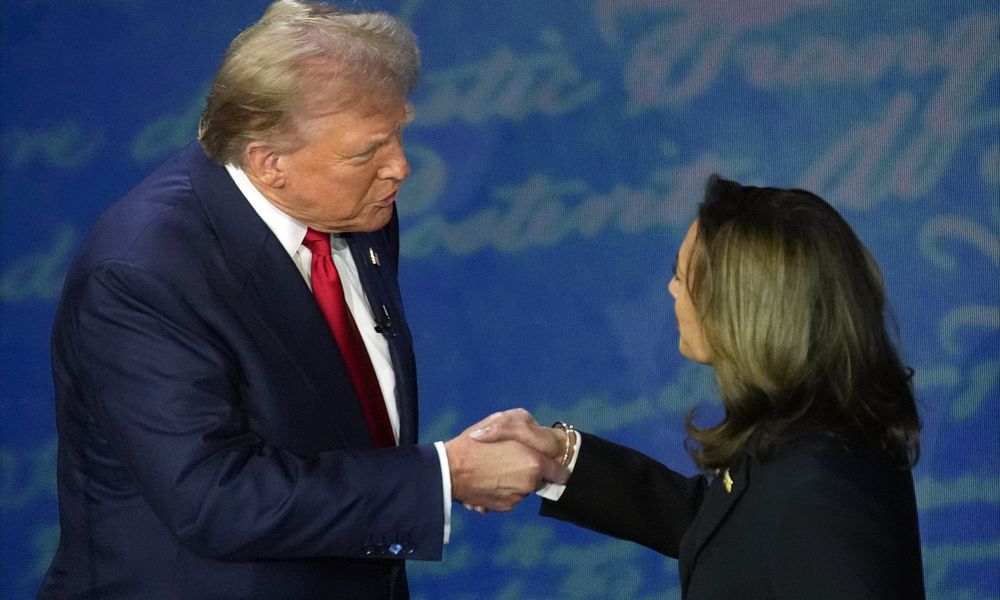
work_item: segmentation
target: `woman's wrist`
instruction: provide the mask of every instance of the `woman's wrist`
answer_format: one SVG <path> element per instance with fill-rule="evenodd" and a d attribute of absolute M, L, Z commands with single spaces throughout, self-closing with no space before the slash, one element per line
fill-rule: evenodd
<path fill-rule="evenodd" d="M 568 466 L 573 458 L 574 450 L 576 446 L 576 440 L 577 432 L 573 426 L 560 421 L 553 423 L 552 430 L 561 439 L 558 453 L 551 458 L 559 461 L 562 466 Z"/>

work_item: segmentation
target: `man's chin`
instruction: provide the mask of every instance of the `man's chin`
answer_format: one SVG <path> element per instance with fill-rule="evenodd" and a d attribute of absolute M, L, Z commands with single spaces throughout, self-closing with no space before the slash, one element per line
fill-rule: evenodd
<path fill-rule="evenodd" d="M 374 232 L 380 230 L 386 226 L 392 218 L 394 206 L 390 206 L 379 208 L 368 218 L 363 221 L 356 231 L 363 232 Z"/>
<path fill-rule="evenodd" d="M 389 205 L 388 207 L 379 207 L 372 211 L 358 217 L 352 221 L 328 227 L 327 230 L 336 233 L 370 233 L 380 230 L 386 226 L 392 218 L 394 207 Z"/>

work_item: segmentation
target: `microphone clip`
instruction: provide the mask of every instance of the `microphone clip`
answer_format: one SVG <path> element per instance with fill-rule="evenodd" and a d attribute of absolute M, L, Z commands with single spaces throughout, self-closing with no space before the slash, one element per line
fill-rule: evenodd
<path fill-rule="evenodd" d="M 376 324 L 374 328 L 376 332 L 381 333 L 389 337 L 394 337 L 398 334 L 393 326 L 392 321 L 386 306 L 382 303 L 381 307 L 382 313 L 381 317 L 376 316 L 375 320 Z"/>

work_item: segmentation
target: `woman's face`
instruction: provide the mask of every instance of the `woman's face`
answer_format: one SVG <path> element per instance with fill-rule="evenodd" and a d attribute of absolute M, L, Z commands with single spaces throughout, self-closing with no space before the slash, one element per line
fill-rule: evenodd
<path fill-rule="evenodd" d="M 674 273 L 668 287 L 670 293 L 675 299 L 674 306 L 679 334 L 679 350 L 682 355 L 691 360 L 701 363 L 711 363 L 711 352 L 705 339 L 700 319 L 691 298 L 688 281 L 691 274 L 687 272 L 697 233 L 698 220 L 695 220 L 690 227 L 678 251 Z"/>

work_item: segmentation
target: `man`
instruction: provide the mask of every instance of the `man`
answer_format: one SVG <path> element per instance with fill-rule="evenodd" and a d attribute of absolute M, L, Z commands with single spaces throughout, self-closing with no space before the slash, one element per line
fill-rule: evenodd
<path fill-rule="evenodd" d="M 387 14 L 348 14 L 324 5 L 280 0 L 232 43 L 212 87 L 200 128 L 199 141 L 179 152 L 103 215 L 89 235 L 67 278 L 52 337 L 59 437 L 60 544 L 40 593 L 40 598 L 223 599 L 325 598 L 394 600 L 408 597 L 403 559 L 438 560 L 449 536 L 451 500 L 490 510 L 506 510 L 547 481 L 565 481 L 566 472 L 555 462 L 513 442 L 499 448 L 461 436 L 446 443 L 417 445 L 416 381 L 412 347 L 396 279 L 398 251 L 397 191 L 409 172 L 400 134 L 410 117 L 405 97 L 415 85 L 420 59 L 411 31 Z"/>

